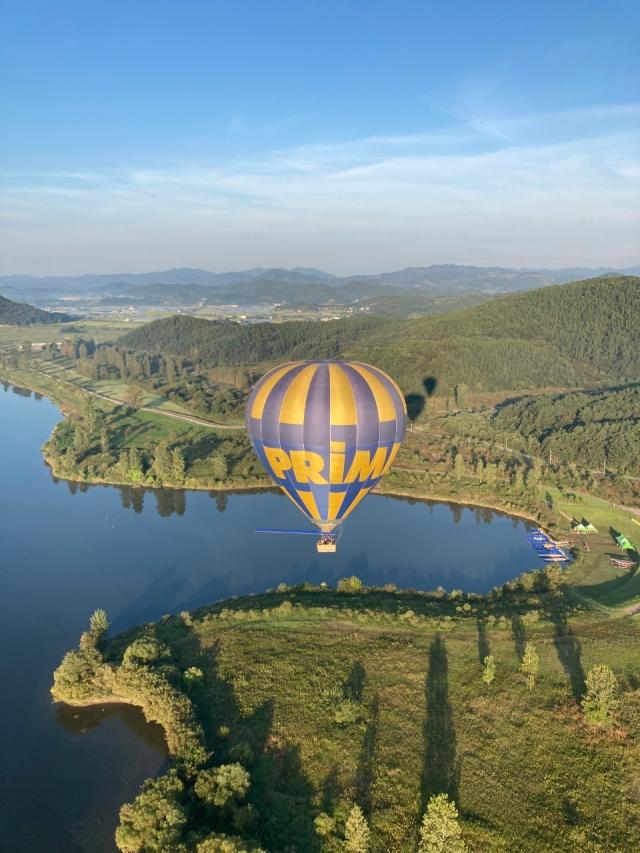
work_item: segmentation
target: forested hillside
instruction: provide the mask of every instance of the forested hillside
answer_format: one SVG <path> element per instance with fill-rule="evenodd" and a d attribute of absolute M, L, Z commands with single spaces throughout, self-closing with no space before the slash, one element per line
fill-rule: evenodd
<path fill-rule="evenodd" d="M 405 322 L 397 332 L 389 327 L 381 330 L 364 355 L 392 370 L 413 365 L 411 385 L 416 386 L 422 374 L 431 375 L 445 386 L 462 382 L 479 389 L 573 386 L 632 381 L 640 376 L 640 349 L 637 343 L 637 319 L 640 315 L 640 277 L 605 277 L 508 296 L 468 310 Z"/>
<path fill-rule="evenodd" d="M 5 325 L 22 325 L 66 322 L 73 319 L 70 315 L 49 312 L 23 303 L 17 303 L 0 296 L 0 324 Z"/>
<path fill-rule="evenodd" d="M 383 321 L 373 318 L 334 321 L 325 323 L 312 321 L 305 322 L 265 323 L 242 325 L 229 321 L 211 321 L 193 317 L 175 316 L 147 324 L 127 334 L 119 340 L 119 346 L 129 349 L 196 357 L 217 366 L 251 365 L 274 359 L 337 358 L 358 342 L 374 334 Z"/>
<path fill-rule="evenodd" d="M 608 465 L 610 469 L 636 475 L 640 472 L 640 384 L 620 388 L 552 395 L 543 395 L 525 398 L 502 408 L 494 417 L 493 424 L 499 431 L 520 433 L 527 441 L 531 452 L 563 462 L 570 462 L 586 468 L 602 468 Z"/>
<path fill-rule="evenodd" d="M 194 356 L 213 365 L 242 365 L 297 358 L 326 358 L 351 357 L 373 362 L 392 373 L 406 392 L 422 392 L 426 384 L 437 393 L 448 394 L 455 385 L 465 384 L 473 390 L 590 386 L 634 381 L 640 374 L 640 351 L 637 340 L 637 319 L 640 315 L 640 278 L 633 276 L 609 276 L 500 298 L 476 307 L 441 315 L 403 321 L 382 321 L 374 318 L 317 323 L 258 324 L 246 326 L 179 316 L 157 321 L 123 336 L 119 345 L 132 349 Z"/>

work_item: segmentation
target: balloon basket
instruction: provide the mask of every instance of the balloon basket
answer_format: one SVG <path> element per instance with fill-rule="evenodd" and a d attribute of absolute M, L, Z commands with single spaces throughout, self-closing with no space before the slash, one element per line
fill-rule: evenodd
<path fill-rule="evenodd" d="M 335 536 L 324 535 L 317 538 L 316 546 L 318 553 L 335 553 L 337 546 L 337 540 Z"/>

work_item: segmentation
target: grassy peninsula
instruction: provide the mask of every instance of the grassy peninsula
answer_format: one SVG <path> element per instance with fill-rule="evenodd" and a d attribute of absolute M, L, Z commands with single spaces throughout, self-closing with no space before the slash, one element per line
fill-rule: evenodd
<path fill-rule="evenodd" d="M 141 706 L 147 718 L 163 724 L 172 761 L 166 775 L 146 783 L 135 802 L 122 807 L 116 839 L 120 851 L 267 851 L 417 850 L 421 819 L 434 795 L 446 793 L 457 805 L 461 838 L 469 851 L 629 851 L 640 845 L 639 625 L 619 603 L 611 607 L 611 593 L 628 585 L 627 577 L 598 583 L 598 557 L 581 557 L 564 575 L 557 567 L 525 575 L 486 596 L 367 589 L 356 578 L 342 580 L 337 590 L 306 585 L 225 602 L 160 620 L 109 639 L 93 626 L 54 674 L 53 698 L 77 704 L 123 700 Z M 599 717 L 593 710 L 594 673 L 613 673 L 613 691 Z M 355 817 L 364 819 L 368 846 L 345 847 L 354 832 Z"/>

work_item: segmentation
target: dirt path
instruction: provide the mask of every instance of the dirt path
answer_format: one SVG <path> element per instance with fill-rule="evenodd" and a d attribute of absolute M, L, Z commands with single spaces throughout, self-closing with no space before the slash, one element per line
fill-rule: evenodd
<path fill-rule="evenodd" d="M 228 424 L 212 421 L 193 415 L 183 414 L 150 406 L 143 406 L 138 410 L 148 412 L 181 421 L 211 428 L 226 430 L 241 430 L 245 429 L 244 424 Z M 64 378 L 58 375 L 53 375 L 45 371 L 36 371 L 49 378 L 63 383 L 85 393 L 119 406 L 126 405 L 125 401 L 93 390 L 82 385 Z"/>

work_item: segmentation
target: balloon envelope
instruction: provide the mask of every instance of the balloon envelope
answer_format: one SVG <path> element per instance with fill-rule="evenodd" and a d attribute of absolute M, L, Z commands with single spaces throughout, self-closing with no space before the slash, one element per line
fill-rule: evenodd
<path fill-rule="evenodd" d="M 358 362 L 304 361 L 285 364 L 270 370 L 255 386 L 247 405 L 246 420 L 249 436 L 257 455 L 272 478 L 315 525 L 325 532 L 333 531 L 360 502 L 390 467 L 404 437 L 406 417 L 405 399 L 394 381 L 378 368 Z"/>

